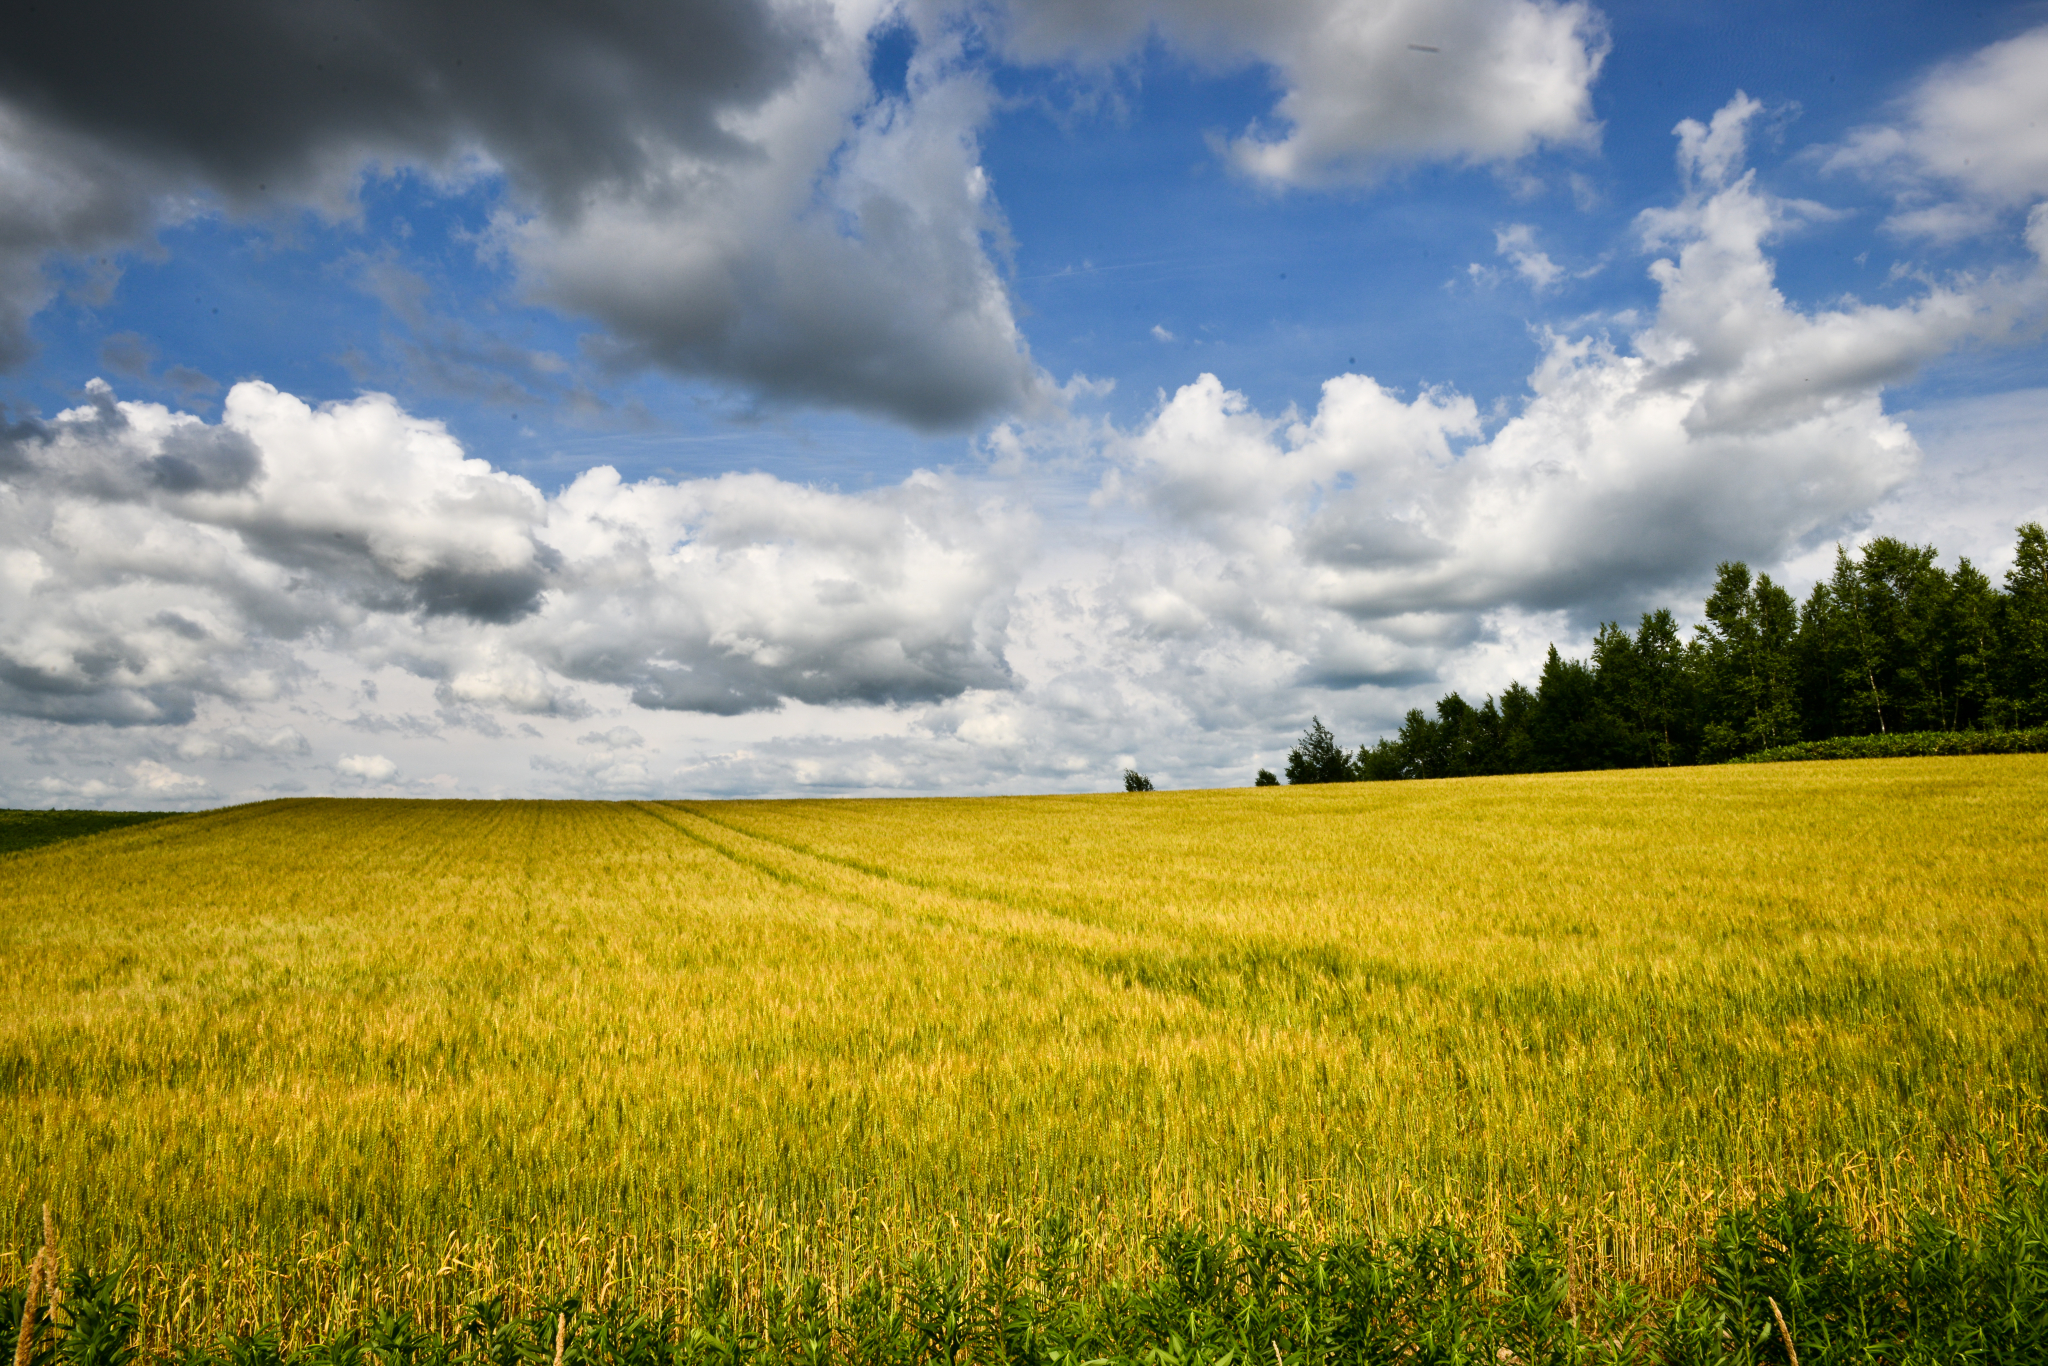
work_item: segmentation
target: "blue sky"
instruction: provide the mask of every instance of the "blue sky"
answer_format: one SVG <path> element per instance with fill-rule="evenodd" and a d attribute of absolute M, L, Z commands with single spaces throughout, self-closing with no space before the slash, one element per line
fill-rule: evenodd
<path fill-rule="evenodd" d="M 1906 534 L 1999 571 L 2016 522 L 2047 514 L 2048 349 L 2041 342 L 2048 189 L 2048 5 L 1560 5 L 1531 0 L 721 2 L 662 10 L 199 6 L 172 32 L 141 8 L 50 19 L 0 62 L 0 396 L 8 410 L 0 629 L 0 800 L 19 805 L 202 805 L 290 792 L 609 795 L 1091 790 L 1135 762 L 1171 786 L 1244 782 L 1317 712 L 1357 744 L 1452 686 L 1482 694 L 1648 605 L 1693 609 L 1717 559 L 1741 557 L 1805 585 L 1843 541 Z"/>

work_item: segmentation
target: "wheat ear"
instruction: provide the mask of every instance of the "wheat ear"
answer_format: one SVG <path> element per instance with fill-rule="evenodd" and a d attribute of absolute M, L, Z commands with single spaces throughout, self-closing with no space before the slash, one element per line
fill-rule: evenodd
<path fill-rule="evenodd" d="M 562 1366 L 566 1341 L 566 1315 L 558 1312 L 554 1359 L 554 1366 Z"/>
<path fill-rule="evenodd" d="M 47 1248 L 39 1249 L 31 1264 L 22 1317 L 13 1366 L 29 1366 L 32 1349 L 39 1294 L 42 1283 Z"/>
<path fill-rule="evenodd" d="M 1799 1366 L 1799 1360 L 1783 1314 L 1774 1298 L 1766 1297 L 1770 1306 L 1790 1361 L 1790 1366 Z"/>
<path fill-rule="evenodd" d="M 61 1298 L 62 1284 L 59 1272 L 60 1258 L 49 1201 L 43 1203 L 44 1250 L 45 1262 L 43 1277 L 43 1291 L 49 1309 L 53 1314 L 57 1309 Z"/>

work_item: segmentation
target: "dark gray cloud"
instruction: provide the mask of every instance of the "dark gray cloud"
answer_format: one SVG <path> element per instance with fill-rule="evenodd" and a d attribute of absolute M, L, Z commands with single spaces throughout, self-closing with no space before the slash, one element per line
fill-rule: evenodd
<path fill-rule="evenodd" d="M 720 111 L 756 103 L 783 86 L 817 43 L 821 9 L 732 0 L 661 4 L 590 0 L 571 5 L 538 0 L 211 0 L 179 5 L 102 2 L 15 6 L 0 51 L 0 96 L 42 121 L 86 135 L 117 151 L 246 198 L 326 176 L 336 152 L 437 160 L 473 142 L 488 147 L 520 184 L 566 212 L 580 189 L 596 181 L 635 178 L 643 168 L 648 138 L 731 155 L 742 150 L 717 124 Z"/>
<path fill-rule="evenodd" d="M 42 268 L 51 253 L 86 255 L 126 245 L 149 230 L 156 218 L 156 199 L 178 187 L 175 179 L 154 166 L 123 157 L 88 136 L 36 118 L 12 105 L 0 88 L 0 371 L 16 368 L 31 359 L 37 350 L 29 329 L 30 318 L 55 295 L 55 287 Z M 94 291 L 105 288 L 110 277 L 98 270 Z"/>
<path fill-rule="evenodd" d="M 170 493 L 229 492 L 247 487 L 261 471 L 261 457 L 252 441 L 240 431 L 218 427 L 178 426 L 164 435 L 159 453 L 145 462 L 155 485 Z"/>
<path fill-rule="evenodd" d="M 0 476 L 71 488 L 105 500 L 136 500 L 157 492 L 172 494 L 225 493 L 247 488 L 262 472 L 261 456 L 247 434 L 229 428 L 185 421 L 148 434 L 136 433 L 110 387 L 96 381 L 85 394 L 90 416 L 75 415 L 56 427 L 30 418 L 0 426 Z M 137 337 L 120 349 L 142 353 L 145 369 L 148 359 Z"/>
<path fill-rule="evenodd" d="M 213 0 L 191 5 L 36 5 L 0 45 L 0 369 L 32 355 L 28 321 L 53 295 L 42 266 L 54 254 L 99 251 L 146 235 L 161 213 L 190 213 L 213 196 L 232 212 L 306 201 L 345 211 L 365 166 L 497 167 L 513 191 L 485 249 L 510 251 L 528 298 L 599 324 L 592 355 L 613 370 L 651 367 L 728 384 L 742 400 L 847 407 L 929 428 L 956 428 L 1044 400 L 986 241 L 1002 231 L 981 177 L 975 138 L 989 99 L 976 79 L 929 78 L 899 99 L 878 103 L 866 73 L 868 11 L 793 0 L 695 0 L 682 4 L 354 0 Z M 434 325 L 419 297 L 379 292 L 416 339 L 400 348 L 437 388 L 527 390 L 543 401 L 591 407 L 587 385 L 568 383 L 554 360 Z M 104 360 L 116 373 L 145 378 L 155 357 L 142 337 L 110 337 Z M 200 393 L 211 381 L 193 371 L 160 381 Z"/>
<path fill-rule="evenodd" d="M 196 716 L 197 695 L 193 687 L 181 684 L 136 685 L 135 673 L 148 665 L 147 655 L 132 641 L 110 637 L 86 643 L 69 653 L 62 668 L 42 668 L 0 654 L 0 714 L 71 723 L 97 723 L 115 725 L 184 725 Z"/>
<path fill-rule="evenodd" d="M 19 7 L 0 46 L 0 369 L 29 357 L 28 319 L 51 297 L 44 261 L 135 240 L 164 212 L 191 213 L 214 197 L 233 211 L 308 201 L 344 210 L 366 165 L 496 166 L 513 189 L 485 244 L 513 261 L 525 297 L 599 326 L 591 357 L 616 369 L 656 368 L 729 386 L 740 401 L 846 407 L 929 430 L 965 428 L 996 414 L 1043 415 L 1057 400 L 1033 364 L 993 252 L 1006 233 L 980 162 L 979 135 L 996 103 L 977 45 L 957 43 L 960 25 L 997 18 L 1016 57 L 1084 61 L 1125 49 L 1145 32 L 1275 66 L 1289 88 L 1277 111 L 1292 132 L 1239 138 L 1230 154 L 1250 174 L 1286 183 L 1373 177 L 1388 159 L 1511 159 L 1541 144 L 1593 138 L 1588 91 L 1603 48 L 1586 5 L 1518 0 L 1207 0 L 1197 3 L 942 0 L 911 6 L 926 46 L 882 93 L 870 81 L 871 25 L 901 26 L 901 7 L 822 0 L 695 0 L 671 4 L 546 0 L 202 0 L 179 7 L 131 2 Z M 583 407 L 589 400 L 485 341 L 418 330 L 405 359 L 442 388 L 519 390 Z M 1374 36 L 1387 30 L 1462 34 L 1449 81 Z M 146 374 L 139 341 L 113 343 L 108 362 L 122 374 Z M 118 267 L 102 268 L 93 287 L 108 292 Z"/>
<path fill-rule="evenodd" d="M 221 383 L 205 373 L 187 365 L 179 364 L 168 368 L 161 377 L 162 382 L 176 389 L 189 400 L 199 396 L 219 392 Z"/>
<path fill-rule="evenodd" d="M 101 363 L 110 370 L 125 377 L 136 378 L 146 377 L 157 358 L 157 350 L 136 332 L 125 331 L 110 335 L 102 340 L 100 352 Z"/>
<path fill-rule="evenodd" d="M 522 619 L 538 609 L 552 570 L 560 565 L 560 556 L 547 547 L 538 544 L 531 562 L 514 568 L 488 568 L 438 564 L 424 571 L 409 585 L 411 600 L 423 614 L 459 616 L 476 621 L 502 625 Z"/>
<path fill-rule="evenodd" d="M 913 623 L 893 622 L 894 632 L 861 641 L 832 641 L 827 648 L 777 657 L 771 662 L 724 652 L 703 639 L 684 643 L 677 659 L 658 646 L 651 657 L 621 659 L 614 655 L 559 661 L 565 675 L 581 680 L 629 686 L 634 705 L 653 710 L 681 710 L 728 716 L 778 708 L 787 700 L 821 704 L 911 704 L 952 698 L 971 688 L 1007 688 L 1012 682 L 1010 671 L 988 641 L 977 639 L 971 623 L 950 623 L 940 639 L 905 640 L 919 632 Z"/>
<path fill-rule="evenodd" d="M 175 390 L 188 401 L 220 390 L 220 383 L 199 370 L 183 364 L 172 365 L 160 374 L 152 373 L 159 354 L 157 347 L 146 338 L 133 331 L 124 331 L 104 337 L 100 349 L 100 361 L 106 370 L 130 379 Z"/>
<path fill-rule="evenodd" d="M 41 423 L 32 418 L 12 420 L 4 406 L 0 406 L 0 478 L 17 478 L 25 476 L 34 469 L 32 455 L 43 443 L 45 429 Z"/>

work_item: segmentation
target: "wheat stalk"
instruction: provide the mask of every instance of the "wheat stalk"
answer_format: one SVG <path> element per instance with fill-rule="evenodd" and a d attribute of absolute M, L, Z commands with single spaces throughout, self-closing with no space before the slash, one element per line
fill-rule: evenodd
<path fill-rule="evenodd" d="M 46 1201 L 43 1208 L 44 1240 L 31 1264 L 13 1366 L 29 1366 L 34 1341 L 39 1295 L 48 1289 L 51 1310 L 55 1309 L 58 1297 L 56 1282 L 56 1250 L 53 1223 L 49 1205 Z"/>
<path fill-rule="evenodd" d="M 59 1254 L 50 1205 L 46 1200 L 43 1207 L 44 1246 L 39 1256 L 44 1257 L 43 1288 L 50 1312 L 55 1313 L 61 1300 L 62 1288 L 59 1272 Z"/>
<path fill-rule="evenodd" d="M 28 1366 L 31 1352 L 38 1297 L 42 1282 L 44 1262 L 44 1251 L 39 1249 L 31 1264 L 26 1295 L 14 1361 L 15 1366 Z"/>
<path fill-rule="evenodd" d="M 1791 1366 L 1799 1366 L 1799 1360 L 1783 1314 L 1774 1298 L 1767 1297 L 1781 1337 L 1784 1342 Z"/>

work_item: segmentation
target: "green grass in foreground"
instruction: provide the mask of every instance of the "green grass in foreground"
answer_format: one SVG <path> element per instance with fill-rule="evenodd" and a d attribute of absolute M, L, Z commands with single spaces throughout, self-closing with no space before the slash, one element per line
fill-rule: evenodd
<path fill-rule="evenodd" d="M 1471 1239 L 1487 1285 L 1505 1286 L 1521 1212 L 1548 1219 L 1575 1296 L 1623 1282 L 1669 1300 L 1694 1283 L 1717 1221 L 1772 1191 L 1818 1189 L 1859 1237 L 1904 1239 L 1922 1215 L 1963 1228 L 1996 1192 L 1994 1162 L 2041 1166 L 2048 1021 L 2041 957 L 2048 917 L 2048 756 L 2003 756 L 1013 800 L 615 804 L 290 801 L 203 814 L 14 855 L 0 871 L 0 1283 L 21 1281 L 51 1199 L 78 1265 L 110 1266 L 129 1254 L 147 1341 L 164 1344 L 265 1324 L 304 1344 L 398 1311 L 447 1332 L 478 1295 L 523 1314 L 544 1294 L 680 1314 L 714 1273 L 759 1289 L 817 1279 L 841 1305 L 877 1270 L 976 1265 L 1005 1237 L 1036 1259 L 1051 1219 L 1071 1215 L 1071 1295 L 1096 1298 L 1155 1276 L 1162 1228 L 1276 1226 L 1307 1246 L 1408 1238 L 1445 1223 Z"/>
<path fill-rule="evenodd" d="M 1071 1223 L 1049 1220 L 1030 1256 L 1008 1237 L 981 1246 L 973 1258 L 875 1269 L 847 1294 L 834 1295 L 816 1278 L 766 1286 L 737 1284 L 715 1269 L 678 1305 L 544 1296 L 521 1312 L 497 1295 L 470 1300 L 436 1328 L 387 1310 L 331 1330 L 325 1340 L 287 1349 L 272 1325 L 171 1345 L 179 1366 L 520 1366 L 552 1360 L 562 1366 L 1079 1366 L 1167 1366 L 1275 1362 L 1275 1366 L 1425 1366 L 1511 1362 L 1523 1366 L 1741 1366 L 1797 1360 L 1813 1366 L 1925 1363 L 2030 1366 L 2048 1358 L 2048 1180 L 2005 1178 L 1983 1210 L 1960 1232 L 1924 1214 L 1888 1240 L 1857 1235 L 1828 1199 L 1792 1191 L 1722 1215 L 1701 1250 L 1696 1279 L 1669 1297 L 1611 1278 L 1575 1286 L 1555 1228 L 1522 1220 L 1496 1277 L 1468 1238 L 1442 1225 L 1388 1243 L 1364 1237 L 1308 1244 L 1269 1224 L 1221 1236 L 1169 1225 L 1150 1240 L 1151 1263 L 1136 1283 L 1076 1287 Z M 0 1323 L 21 1323 L 24 1366 L 125 1366 L 139 1330 L 139 1308 L 114 1276 L 72 1270 L 61 1310 L 37 1312 L 19 1288 L 0 1293 Z"/>
<path fill-rule="evenodd" d="M 66 810 L 0 810 L 0 855 L 31 849 L 59 841 L 164 819 L 167 813 Z"/>

